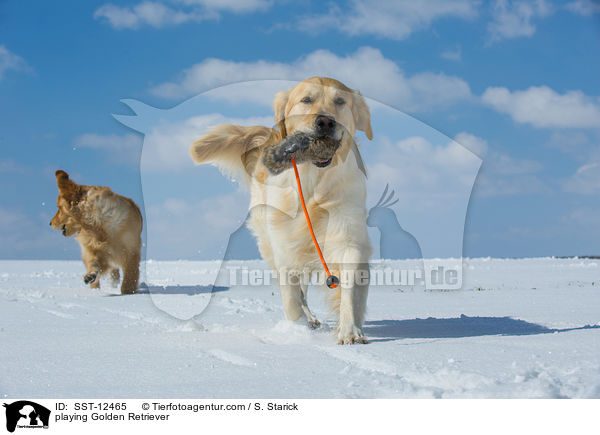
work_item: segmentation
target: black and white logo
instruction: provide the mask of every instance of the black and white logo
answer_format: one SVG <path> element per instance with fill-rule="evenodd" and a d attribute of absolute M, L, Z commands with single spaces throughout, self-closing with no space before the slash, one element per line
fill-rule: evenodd
<path fill-rule="evenodd" d="M 18 401 L 10 404 L 2 404 L 6 409 L 6 428 L 10 433 L 14 432 L 16 428 L 24 428 L 28 429 L 43 428 L 48 428 L 50 415 L 51 411 L 45 407 L 30 401 Z"/>

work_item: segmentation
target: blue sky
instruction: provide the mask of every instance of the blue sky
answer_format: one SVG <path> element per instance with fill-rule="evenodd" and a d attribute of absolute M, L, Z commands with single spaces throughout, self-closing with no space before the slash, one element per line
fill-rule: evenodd
<path fill-rule="evenodd" d="M 24 2 L 0 1 L 0 186 L 0 258 L 78 258 L 78 248 L 74 240 L 66 240 L 47 226 L 55 211 L 56 191 L 53 172 L 62 167 L 81 183 L 109 185 L 116 191 L 143 203 L 139 160 L 143 137 L 115 120 L 110 114 L 133 114 L 120 100 L 128 97 L 165 110 L 217 86 L 248 80 L 296 80 L 326 71 L 370 97 L 409 115 L 476 152 L 484 159 L 467 212 L 464 251 L 465 256 L 497 256 L 600 255 L 600 4 L 592 1 L 483 1 L 461 0 L 410 2 L 368 1 L 340 3 L 255 0 L 177 0 L 108 3 L 103 1 Z M 225 115 L 267 119 L 272 113 L 262 96 L 248 95 L 243 115 L 231 107 Z M 168 203 L 191 222 L 201 210 L 189 204 L 191 194 Z M 216 185 L 222 179 L 216 170 L 206 169 L 197 176 Z M 198 201 L 208 201 L 215 190 L 201 187 L 193 189 Z M 231 201 L 239 203 L 243 195 L 234 186 L 222 188 Z M 376 139 L 363 146 L 375 154 L 384 144 Z M 219 112 L 225 105 L 216 105 L 205 113 Z M 189 257 L 174 251 L 165 257 Z M 399 142 L 416 135 L 409 130 Z"/>

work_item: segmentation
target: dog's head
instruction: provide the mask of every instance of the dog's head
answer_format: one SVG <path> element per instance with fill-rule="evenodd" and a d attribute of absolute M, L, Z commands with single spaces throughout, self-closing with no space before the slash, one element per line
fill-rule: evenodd
<path fill-rule="evenodd" d="M 301 82 L 289 90 L 280 92 L 275 97 L 274 104 L 275 120 L 283 137 L 300 132 L 318 139 L 315 143 L 324 143 L 338 142 L 340 151 L 344 154 L 348 152 L 356 130 L 362 130 L 370 141 L 373 137 L 369 109 L 365 101 L 359 92 L 351 89 L 335 79 L 319 77 L 313 77 Z M 325 164 L 330 162 L 314 162 Z"/>
<path fill-rule="evenodd" d="M 62 232 L 65 237 L 69 237 L 75 234 L 81 230 L 81 226 L 73 216 L 73 208 L 77 206 L 82 199 L 85 193 L 83 188 L 69 179 L 69 175 L 65 171 L 59 170 L 55 172 L 59 194 L 57 200 L 57 212 L 50 222 L 50 226 L 54 229 Z"/>

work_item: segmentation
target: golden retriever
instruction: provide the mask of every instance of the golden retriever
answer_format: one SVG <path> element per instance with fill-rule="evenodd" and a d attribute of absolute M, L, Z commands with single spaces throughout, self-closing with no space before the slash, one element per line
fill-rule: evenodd
<path fill-rule="evenodd" d="M 195 163 L 211 162 L 249 186 L 251 195 L 249 227 L 256 237 L 260 254 L 278 274 L 284 311 L 288 320 L 296 320 L 305 315 L 311 327 L 317 327 L 319 322 L 310 311 L 306 302 L 307 281 L 306 272 L 322 270 L 300 206 L 294 174 L 289 170 L 291 157 L 297 157 L 301 163 L 298 167 L 308 211 L 318 240 L 332 272 L 341 278 L 342 284 L 332 291 L 331 300 L 338 319 L 336 331 L 339 344 L 366 343 L 362 330 L 365 315 L 369 276 L 368 261 L 372 252 L 366 226 L 366 173 L 354 137 L 356 130 L 362 130 L 371 141 L 372 133 L 369 108 L 360 93 L 331 78 L 314 77 L 301 82 L 289 90 L 276 93 L 274 104 L 276 129 L 261 126 L 245 127 L 233 125 L 217 125 L 191 146 L 191 156 Z"/>
<path fill-rule="evenodd" d="M 57 212 L 50 223 L 53 229 L 61 231 L 65 237 L 75 236 L 81 247 L 82 257 L 87 271 L 82 280 L 92 288 L 100 288 L 100 277 L 109 272 L 114 285 L 118 284 L 120 277 L 119 269 L 123 270 L 122 294 L 136 293 L 138 286 L 141 249 L 142 215 L 134 200 L 115 194 L 109 187 L 79 185 L 72 181 L 65 171 L 59 170 L 55 173 L 59 192 L 57 203 Z"/>

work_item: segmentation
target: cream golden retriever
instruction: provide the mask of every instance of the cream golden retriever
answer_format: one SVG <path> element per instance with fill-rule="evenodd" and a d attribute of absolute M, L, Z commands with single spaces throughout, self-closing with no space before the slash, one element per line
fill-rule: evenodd
<path fill-rule="evenodd" d="M 312 327 L 320 325 L 306 304 L 307 283 L 306 271 L 321 271 L 322 267 L 309 233 L 305 217 L 301 211 L 294 174 L 289 168 L 291 157 L 296 158 L 308 211 L 318 240 L 332 272 L 341 278 L 342 285 L 330 291 L 333 308 L 338 316 L 336 333 L 339 344 L 366 343 L 362 330 L 365 315 L 369 276 L 368 262 L 371 252 L 366 223 L 366 178 L 362 161 L 354 137 L 356 130 L 364 131 L 368 139 L 372 139 L 369 108 L 360 93 L 331 78 L 314 77 L 301 82 L 292 88 L 275 95 L 274 106 L 276 129 L 262 126 L 245 127 L 234 125 L 218 125 L 191 146 L 191 156 L 195 163 L 214 163 L 225 172 L 245 181 L 251 192 L 249 227 L 256 237 L 261 255 L 278 274 L 284 311 L 290 321 L 305 316 Z"/>
<path fill-rule="evenodd" d="M 57 203 L 57 212 L 50 223 L 53 228 L 62 232 L 65 237 L 75 236 L 81 247 L 82 257 L 87 272 L 82 279 L 93 288 L 99 288 L 101 276 L 110 272 L 113 284 L 119 284 L 121 268 L 123 272 L 123 279 L 121 287 L 121 294 L 136 293 L 138 286 L 141 249 L 142 215 L 134 200 L 115 194 L 109 187 L 79 185 L 71 180 L 65 171 L 59 170 L 55 174 L 59 192 Z"/>

